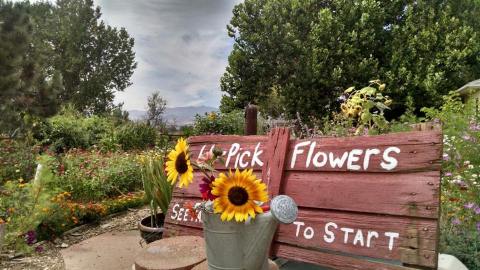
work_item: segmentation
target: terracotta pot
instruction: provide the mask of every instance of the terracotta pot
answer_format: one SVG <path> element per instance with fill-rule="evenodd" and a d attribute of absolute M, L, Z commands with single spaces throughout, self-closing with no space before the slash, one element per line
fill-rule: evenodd
<path fill-rule="evenodd" d="M 162 239 L 163 232 L 164 228 L 163 229 L 164 219 L 165 217 L 163 213 L 158 213 L 156 216 L 156 223 L 158 227 L 153 227 L 151 226 L 151 222 L 152 216 L 150 216 L 143 218 L 140 222 L 139 220 L 138 227 L 140 231 L 141 235 L 141 236 L 147 244 L 155 241 L 158 240 Z"/>

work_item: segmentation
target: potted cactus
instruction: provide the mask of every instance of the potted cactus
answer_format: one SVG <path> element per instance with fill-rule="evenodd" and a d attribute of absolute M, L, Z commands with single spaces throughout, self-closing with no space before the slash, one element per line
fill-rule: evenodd
<path fill-rule="evenodd" d="M 140 156 L 138 160 L 141 167 L 142 177 L 146 200 L 149 204 L 151 214 L 138 222 L 138 227 L 145 242 L 148 243 L 158 240 L 162 238 L 164 217 L 172 198 L 172 186 L 168 183 L 164 168 L 164 160 L 163 153 L 153 151 Z"/>

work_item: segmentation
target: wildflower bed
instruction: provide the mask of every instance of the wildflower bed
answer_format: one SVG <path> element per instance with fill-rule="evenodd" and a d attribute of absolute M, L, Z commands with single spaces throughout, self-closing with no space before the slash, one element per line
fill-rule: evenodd
<path fill-rule="evenodd" d="M 3 174 L 8 177 L 0 187 L 2 195 L 0 202 L 0 224 L 4 224 L 6 231 L 3 244 L 3 249 L 11 249 L 23 252 L 43 252 L 43 247 L 34 244 L 39 240 L 56 238 L 73 227 L 98 220 L 102 217 L 144 204 L 144 195 L 139 167 L 136 161 L 137 152 L 103 152 L 93 149 L 88 151 L 73 149 L 63 154 L 57 155 L 46 152 L 34 159 L 33 164 L 37 163 L 42 164 L 42 168 L 35 178 L 32 173 L 24 174 L 15 171 Z M 17 162 L 12 159 L 8 162 Z"/>

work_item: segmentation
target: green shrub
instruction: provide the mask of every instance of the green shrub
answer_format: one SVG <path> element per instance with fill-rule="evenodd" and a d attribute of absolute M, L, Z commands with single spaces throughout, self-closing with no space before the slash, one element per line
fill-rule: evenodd
<path fill-rule="evenodd" d="M 86 151 L 84 150 L 73 149 L 66 153 L 61 159 L 58 168 L 58 185 L 61 189 L 70 193 L 73 200 L 77 202 L 98 202 L 105 199 L 117 196 L 133 191 L 140 190 L 142 186 L 141 176 L 139 167 L 135 161 L 134 155 L 125 152 L 103 153 L 97 150 Z"/>
<path fill-rule="evenodd" d="M 53 204 L 51 199 L 57 190 L 53 184 L 55 177 L 50 169 L 53 159 L 47 156 L 43 156 L 38 160 L 43 166 L 38 175 L 38 178 L 33 181 L 26 183 L 20 180 L 7 181 L 4 186 L 0 187 L 1 200 L 0 201 L 0 221 L 6 222 L 6 232 L 4 245 L 19 251 L 28 252 L 33 251 L 31 246 L 36 239 L 35 230 L 41 222 L 50 217 L 45 210 L 50 208 Z"/>
<path fill-rule="evenodd" d="M 194 135 L 209 134 L 222 134 L 226 135 L 231 134 L 238 134 L 240 135 L 244 133 L 244 126 L 245 122 L 244 117 L 244 112 L 239 110 L 226 113 L 218 113 L 214 112 L 208 113 L 202 116 L 198 115 L 195 116 L 193 131 Z"/>
<path fill-rule="evenodd" d="M 101 145 L 103 137 L 112 132 L 115 128 L 113 120 L 106 117 L 94 116 L 86 117 L 81 114 L 70 107 L 66 107 L 58 114 L 48 119 L 43 125 L 41 131 L 35 136 L 43 145 L 50 145 L 55 152 L 63 152 L 73 148 L 78 148 L 85 149 L 95 145 Z"/>
<path fill-rule="evenodd" d="M 442 204 L 441 231 L 440 244 L 441 252 L 449 253 L 457 257 L 470 269 L 480 269 L 480 155 L 480 119 L 473 103 L 463 104 L 457 95 L 453 94 L 445 97 L 443 106 L 439 109 L 429 108 L 423 110 L 429 119 L 443 123 L 444 141 L 442 188 Z"/>
<path fill-rule="evenodd" d="M 151 127 L 144 123 L 128 123 L 120 127 L 120 128 L 116 134 L 116 138 L 118 143 L 125 151 L 133 149 L 145 149 L 154 146 L 156 141 L 157 136 L 157 132 L 155 128 Z"/>
<path fill-rule="evenodd" d="M 8 180 L 17 180 L 28 181 L 33 178 L 36 166 L 35 154 L 39 152 L 39 147 L 33 147 L 19 140 L 0 140 L 0 186 Z"/>

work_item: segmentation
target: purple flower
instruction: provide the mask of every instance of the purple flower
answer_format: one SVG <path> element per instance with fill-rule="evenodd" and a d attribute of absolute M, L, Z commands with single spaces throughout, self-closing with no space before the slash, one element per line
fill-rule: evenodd
<path fill-rule="evenodd" d="M 480 233 L 480 222 L 477 222 L 476 227 L 478 232 Z"/>
<path fill-rule="evenodd" d="M 25 237 L 26 243 L 29 245 L 31 245 L 35 243 L 36 241 L 36 235 L 35 231 L 28 231 Z"/>
<path fill-rule="evenodd" d="M 44 250 L 43 246 L 39 245 L 41 246 L 37 246 L 35 249 L 36 252 L 39 253 L 43 252 Z"/>
<path fill-rule="evenodd" d="M 480 125 L 473 122 L 471 123 L 470 124 L 469 129 L 472 131 L 480 131 Z"/>
<path fill-rule="evenodd" d="M 452 182 L 462 188 L 466 188 L 467 186 L 467 184 L 462 180 L 457 179 Z"/>
<path fill-rule="evenodd" d="M 452 224 L 454 225 L 458 225 L 462 223 L 461 222 L 458 218 L 456 218 L 452 220 Z"/>
<path fill-rule="evenodd" d="M 475 214 L 480 215 L 480 207 L 477 206 L 474 210 Z"/>
<path fill-rule="evenodd" d="M 444 153 L 443 156 L 443 160 L 445 161 L 449 161 L 450 159 L 449 155 L 446 153 Z"/>
<path fill-rule="evenodd" d="M 472 139 L 471 138 L 469 135 L 463 135 L 462 137 L 463 139 L 468 141 Z"/>
<path fill-rule="evenodd" d="M 337 100 L 341 102 L 345 101 L 346 100 L 346 96 L 344 95 L 340 95 L 342 96 L 339 96 Z"/>
<path fill-rule="evenodd" d="M 464 207 L 466 209 L 473 209 L 476 205 L 472 202 L 465 204 Z"/>
<path fill-rule="evenodd" d="M 440 119 L 436 118 L 434 120 L 433 118 L 433 123 L 437 124 L 440 123 Z"/>
<path fill-rule="evenodd" d="M 453 176 L 452 175 L 452 173 L 450 172 L 446 172 L 444 176 L 449 177 Z"/>

